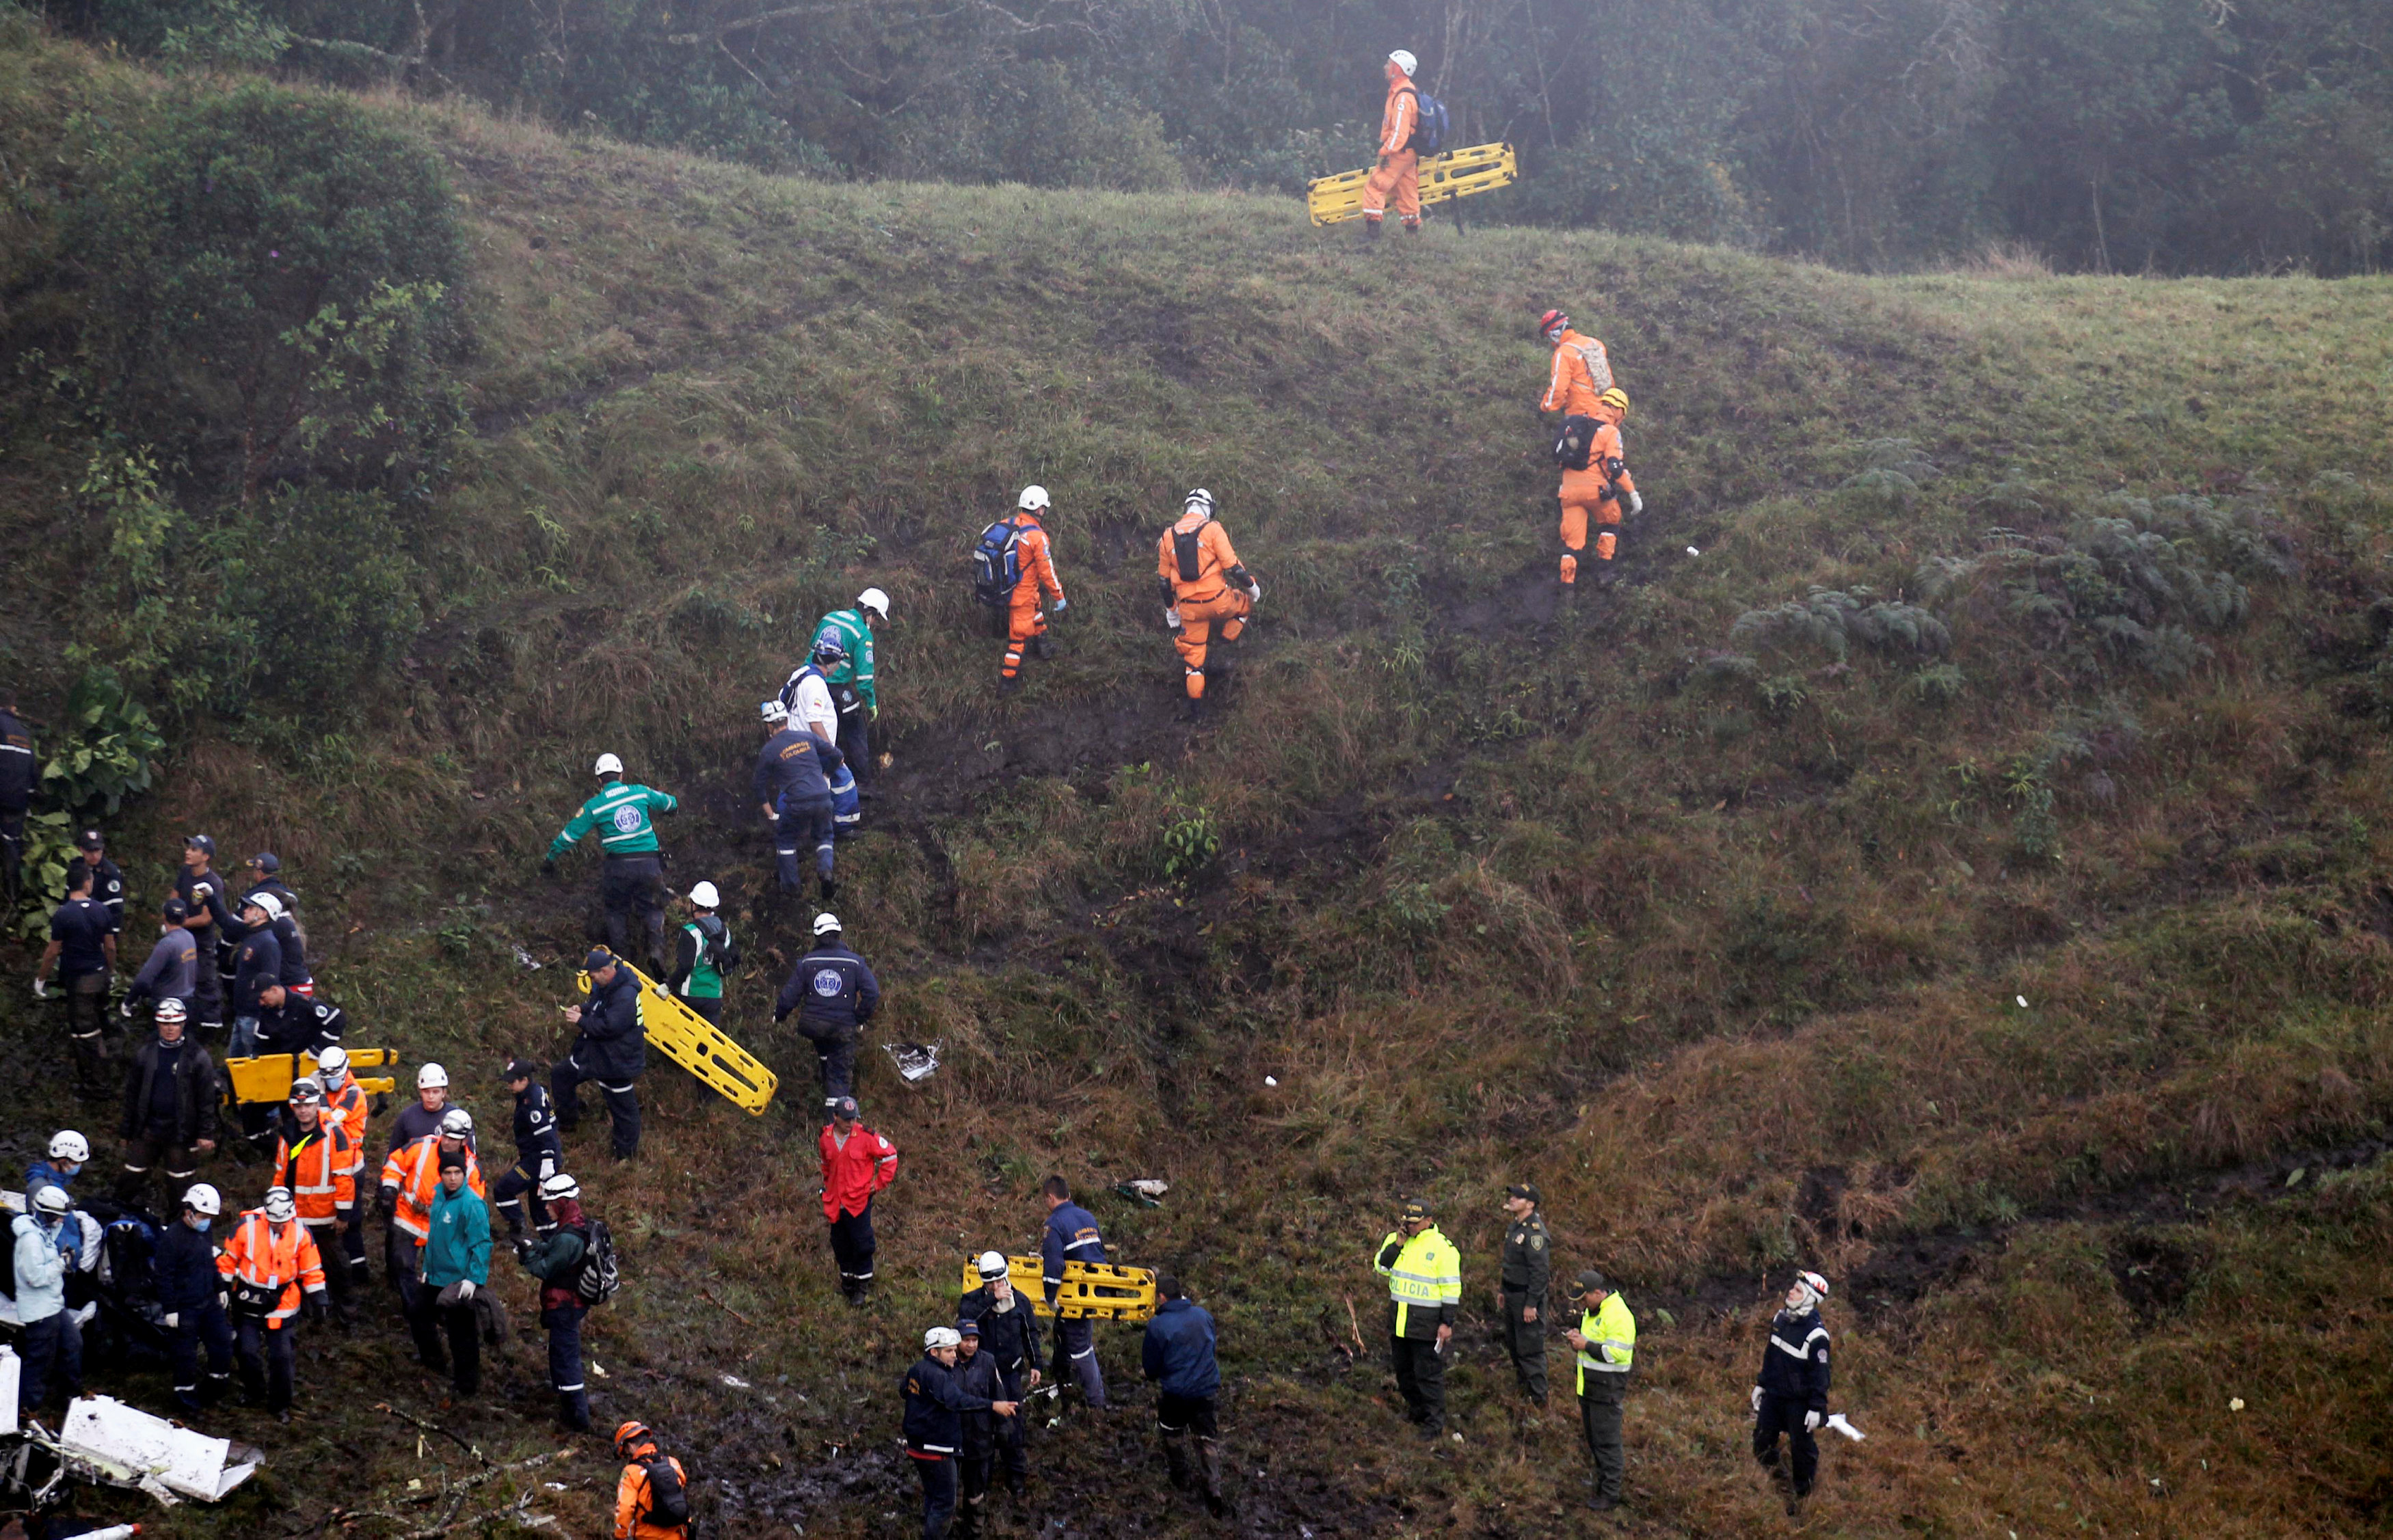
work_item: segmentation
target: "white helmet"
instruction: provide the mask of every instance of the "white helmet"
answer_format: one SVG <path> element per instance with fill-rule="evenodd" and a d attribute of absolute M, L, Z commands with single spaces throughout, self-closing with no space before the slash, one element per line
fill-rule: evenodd
<path fill-rule="evenodd" d="M 221 1201 L 218 1192 L 213 1185 L 203 1182 L 191 1185 L 183 1195 L 183 1205 L 205 1217 L 217 1217 L 221 1211 Z"/>
<path fill-rule="evenodd" d="M 817 913 L 813 924 L 813 933 L 818 937 L 830 933 L 840 932 L 843 928 L 836 915 L 829 912 Z"/>
<path fill-rule="evenodd" d="M 1183 501 L 1183 512 L 1200 510 L 1209 518 L 1214 516 L 1216 500 L 1210 490 L 1202 487 L 1190 489 Z"/>
<path fill-rule="evenodd" d="M 761 702 L 759 708 L 761 721 L 767 724 L 775 724 L 785 722 L 790 714 L 788 706 L 777 698 Z"/>
<path fill-rule="evenodd" d="M 714 909 L 720 907 L 720 894 L 714 884 L 710 881 L 702 881 L 694 884 L 687 894 L 691 902 L 696 907 L 703 909 Z"/>
<path fill-rule="evenodd" d="M 277 1185 L 268 1189 L 264 1198 L 263 1210 L 268 1220 L 279 1223 L 286 1222 L 295 1218 L 295 1204 L 291 1191 L 286 1187 Z"/>
<path fill-rule="evenodd" d="M 444 1067 L 438 1064 L 426 1062 L 420 1069 L 416 1078 L 416 1087 L 419 1090 L 436 1088 L 446 1089 L 450 1084 L 450 1078 Z"/>
<path fill-rule="evenodd" d="M 889 599 L 885 593 L 877 587 L 869 587 L 857 596 L 857 603 L 858 608 L 873 611 L 884 623 L 889 620 Z"/>
<path fill-rule="evenodd" d="M 153 1013 L 153 1020 L 159 1024 L 168 1023 L 184 1024 L 188 1018 L 188 1010 L 179 998 L 168 998 L 157 1001 Z"/>
<path fill-rule="evenodd" d="M 46 1217 L 63 1216 L 71 1206 L 71 1199 L 65 1188 L 55 1184 L 46 1184 L 40 1188 L 33 1197 L 32 1207 L 36 1214 Z"/>
<path fill-rule="evenodd" d="M 462 1107 L 451 1107 L 443 1114 L 438 1127 L 441 1137 L 464 1138 L 472 1134 L 474 1126 L 470 1113 Z"/>
<path fill-rule="evenodd" d="M 1391 52 L 1388 58 L 1390 61 L 1395 63 L 1406 77 L 1410 77 L 1416 74 L 1419 63 L 1411 52 L 1400 48 Z"/>
<path fill-rule="evenodd" d="M 1017 500 L 1017 509 L 1028 511 L 1043 511 L 1052 507 L 1048 492 L 1043 486 L 1033 484 L 1024 488 Z"/>
<path fill-rule="evenodd" d="M 619 756 L 611 752 L 607 752 L 599 756 L 594 767 L 594 775 L 622 774 L 623 764 Z"/>
<path fill-rule="evenodd" d="M 255 907 L 268 916 L 269 922 L 283 918 L 283 908 L 279 899 L 270 893 L 260 891 L 246 895 L 242 901 L 243 907 Z"/>
<path fill-rule="evenodd" d="M 84 1163 L 90 1159 L 89 1145 L 85 1137 L 74 1129 L 58 1131 L 49 1142 L 47 1152 L 50 1159 Z"/>
<path fill-rule="evenodd" d="M 1010 1268 L 1007 1259 L 1000 1252 L 992 1250 L 985 1252 L 977 1259 L 976 1267 L 980 1276 L 987 1282 L 1010 1275 Z"/>
<path fill-rule="evenodd" d="M 926 1351 L 961 1347 L 961 1335 L 955 1328 L 945 1326 L 934 1326 L 924 1333 L 924 1347 Z"/>
<path fill-rule="evenodd" d="M 540 1184 L 539 1194 L 543 1202 L 553 1202 L 565 1199 L 578 1199 L 582 1194 L 577 1181 L 569 1175 L 560 1171 L 544 1178 Z"/>
<path fill-rule="evenodd" d="M 336 1086 L 348 1072 L 348 1057 L 345 1050 L 338 1045 L 331 1045 L 322 1050 L 318 1058 L 318 1076 L 328 1086 Z"/>
<path fill-rule="evenodd" d="M 324 1100 L 323 1085 L 315 1077 L 302 1076 L 293 1080 L 288 1099 L 293 1104 L 308 1103 L 321 1103 Z"/>

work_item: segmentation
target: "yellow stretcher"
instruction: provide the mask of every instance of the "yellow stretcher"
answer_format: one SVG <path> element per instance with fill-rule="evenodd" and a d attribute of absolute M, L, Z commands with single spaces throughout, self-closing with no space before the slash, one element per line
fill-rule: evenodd
<path fill-rule="evenodd" d="M 281 1103 L 287 1101 L 294 1077 L 293 1055 L 287 1053 L 228 1059 L 226 1065 L 236 1103 Z M 361 1070 L 397 1065 L 399 1056 L 390 1049 L 349 1049 L 348 1059 L 353 1074 Z M 368 1094 L 388 1094 L 396 1088 L 395 1076 L 370 1077 L 358 1073 L 356 1081 Z M 314 1053 L 298 1054 L 298 1075 L 313 1075 L 318 1064 Z"/>
<path fill-rule="evenodd" d="M 617 965 L 630 970 L 640 985 L 640 1020 L 647 1040 L 703 1082 L 752 1115 L 762 1116 L 778 1089 L 778 1077 L 772 1071 L 673 995 L 660 995 L 652 979 L 619 958 Z M 590 976 L 586 972 L 576 974 L 579 986 L 587 992 Z"/>
<path fill-rule="evenodd" d="M 1008 1258 L 1012 1285 L 1020 1297 L 1032 1302 L 1039 1316 L 1116 1320 L 1134 1324 L 1151 1320 L 1157 1310 L 1157 1275 L 1152 1269 L 1066 1262 L 1064 1282 L 1054 1307 L 1046 1305 L 1042 1258 L 1033 1255 Z M 968 1292 L 982 1286 L 974 1261 L 968 1258 L 963 1264 L 963 1289 Z"/>
<path fill-rule="evenodd" d="M 1423 206 L 1499 189 L 1517 181 L 1517 154 L 1508 141 L 1457 149 L 1422 160 L 1419 169 L 1419 198 Z M 1314 179 L 1307 185 L 1307 205 L 1312 223 L 1317 228 L 1359 217 L 1370 168 Z"/>

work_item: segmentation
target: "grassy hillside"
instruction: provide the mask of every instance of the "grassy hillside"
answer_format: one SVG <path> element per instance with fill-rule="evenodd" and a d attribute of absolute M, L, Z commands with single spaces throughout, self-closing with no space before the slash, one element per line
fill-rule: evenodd
<path fill-rule="evenodd" d="M 2393 1108 L 2393 757 L 2386 752 L 2393 281 L 1857 279 L 1690 247 L 1510 231 L 1357 246 L 1276 202 L 802 183 L 395 100 L 377 110 L 438 148 L 470 219 L 480 326 L 471 438 L 422 535 L 437 545 L 425 634 L 349 719 L 180 723 L 166 778 L 114 831 L 139 903 L 154 903 L 182 832 L 282 854 L 359 1037 L 448 1062 L 488 1118 L 506 1054 L 561 1052 L 554 1011 L 582 938 L 585 867 L 549 887 L 534 868 L 602 749 L 685 798 L 668 881 L 721 882 L 752 958 L 726 1024 L 781 1070 L 786 1094 L 758 1121 L 658 1066 L 644 1159 L 616 1168 L 582 1135 L 590 1198 L 627 1244 L 634 1286 L 592 1321 L 601 1421 L 641 1416 L 691 1457 L 719 1533 L 888 1534 L 912 1505 L 891 1387 L 973 1249 L 1030 1243 L 1040 1177 L 1170 1179 L 1160 1210 L 1094 1201 L 1124 1259 L 1176 1265 L 1221 1321 L 1241 1533 L 1589 1533 L 1573 1421 L 1524 1416 L 1494 1332 L 1500 1189 L 1540 1181 L 1566 1270 L 1598 1262 L 1622 1278 L 1644 1334 L 1628 1416 L 1632 1533 L 1745 1535 L 1785 1522 L 1742 1448 L 1759 1327 L 1794 1264 L 1829 1273 L 1841 1404 L 1873 1437 L 1831 1448 L 1809 1529 L 1845 1534 L 2365 1534 L 2386 1522 Z M 939 1039 L 947 1066 L 911 1089 L 869 1047 L 861 1094 L 905 1159 L 881 1217 L 883 1294 L 860 1319 L 839 1305 L 812 1181 L 811 1054 L 768 1011 L 806 917 L 776 898 L 744 790 L 754 713 L 823 611 L 870 581 L 896 600 L 883 648 L 886 801 L 841 857 L 849 932 L 890 989 L 871 1042 Z M 274 1464 L 227 1516 L 178 1512 L 168 1533 L 323 1531 L 333 1507 L 389 1513 L 358 1533 L 428 1526 L 421 1492 L 472 1463 L 372 1409 L 386 1395 L 509 1458 L 551 1447 L 536 1340 L 496 1372 L 488 1405 L 451 1409 L 379 1326 L 303 1350 L 301 1423 L 226 1415 Z M 20 28 L 0 34 L 0 150 L 10 183 L 7 347 L 72 338 L 77 298 L 54 220 L 85 145 L 163 87 Z M 1619 588 L 1557 607 L 1535 315 L 1554 303 L 1606 340 L 1635 405 L 1628 442 L 1646 504 Z M 0 661 L 42 711 L 72 678 L 51 622 L 105 549 L 94 517 L 60 491 L 80 468 L 12 376 L 0 533 L 22 603 L 0 618 Z M 1468 1315 L 1449 1388 L 1463 1442 L 1422 1455 L 1380 1361 L 1350 1362 L 1348 1304 L 1376 1344 L 1370 1248 L 1416 1191 L 1465 1250 Z M 1209 724 L 1186 726 L 1150 581 L 1155 534 L 1201 482 L 1267 590 L 1237 680 Z M 1040 480 L 1072 608 L 1020 697 L 1001 702 L 962 570 L 971 534 Z M 1136 1412 L 1046 1438 L 1022 1533 L 1207 1533 L 1145 1468 L 1149 1422 Z M 531 1506 L 591 1533 L 613 1477 L 593 1444 Z M 0 1090 L 18 1152 L 73 1112 L 62 1068 Z M 0 1020 L 23 1064 L 51 1066 L 55 1029 L 11 986 Z M 1195 819 L 1219 833 L 1219 858 L 1175 876 L 1163 837 Z M 1134 1376 L 1134 1334 L 1100 1336 L 1111 1378 Z"/>

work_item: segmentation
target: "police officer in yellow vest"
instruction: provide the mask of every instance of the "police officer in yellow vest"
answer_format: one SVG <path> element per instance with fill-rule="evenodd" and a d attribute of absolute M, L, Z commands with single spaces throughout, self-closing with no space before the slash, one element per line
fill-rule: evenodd
<path fill-rule="evenodd" d="M 1426 1439 L 1443 1432 L 1445 1411 L 1442 1351 L 1450 1338 L 1461 1295 L 1458 1252 L 1436 1227 L 1426 1202 L 1412 1198 L 1402 1207 L 1399 1230 L 1388 1233 L 1375 1257 L 1375 1271 L 1390 1279 L 1392 1354 L 1397 1382 L 1411 1417 Z"/>
<path fill-rule="evenodd" d="M 1621 1507 L 1625 1459 L 1622 1442 L 1622 1415 L 1626 1386 L 1632 1370 L 1636 1325 L 1625 1300 L 1601 1272 L 1591 1269 L 1580 1272 L 1576 1282 L 1585 1308 L 1579 1326 L 1563 1334 L 1576 1355 L 1583 1430 L 1597 1473 L 1597 1493 L 1590 1505 L 1598 1512 L 1609 1512 Z"/>

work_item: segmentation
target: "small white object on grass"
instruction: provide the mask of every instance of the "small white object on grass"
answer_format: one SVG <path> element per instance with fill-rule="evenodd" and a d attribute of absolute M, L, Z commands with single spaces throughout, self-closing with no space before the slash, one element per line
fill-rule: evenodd
<path fill-rule="evenodd" d="M 2028 1009 L 2028 1003 L 2023 995 L 2015 996 L 2016 1004 L 2021 1009 Z"/>
<path fill-rule="evenodd" d="M 1264 1078 L 1264 1084 L 1268 1087 L 1275 1087 L 1279 1084 L 1275 1077 L 1267 1075 Z"/>
<path fill-rule="evenodd" d="M 1698 548 L 1693 545 L 1685 547 L 1687 555 L 1691 556 L 1699 556 L 1701 553 Z"/>
<path fill-rule="evenodd" d="M 2240 1412 L 2245 1408 L 2245 1403 L 2241 1397 L 2230 1398 L 2230 1412 Z"/>
<path fill-rule="evenodd" d="M 1845 1415 L 1841 1413 L 1835 1413 L 1828 1417 L 1825 1425 L 1855 1442 L 1861 1442 L 1865 1438 L 1865 1434 L 1849 1422 Z"/>
<path fill-rule="evenodd" d="M 721 1381 L 726 1387 L 741 1390 L 745 1390 L 751 1388 L 748 1382 L 729 1374 L 725 1374 L 719 1377 Z"/>

